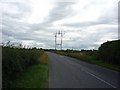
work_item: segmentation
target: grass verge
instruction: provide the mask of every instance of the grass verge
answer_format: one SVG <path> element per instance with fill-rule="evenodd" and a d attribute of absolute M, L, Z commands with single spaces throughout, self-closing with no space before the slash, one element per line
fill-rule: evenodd
<path fill-rule="evenodd" d="M 19 77 L 18 75 L 19 78 L 14 82 L 13 87 L 14 88 L 48 88 L 48 57 L 46 53 L 43 53 L 42 56 L 41 54 L 38 60 L 38 62 L 39 64 L 34 65 L 25 70 Z"/>
<path fill-rule="evenodd" d="M 72 57 L 85 62 L 98 65 L 112 70 L 119 71 L 120 71 L 120 66 L 115 64 L 110 63 L 100 60 L 95 59 L 93 56 L 86 55 L 84 54 L 77 53 L 73 53 L 59 52 L 55 52 L 58 54 Z"/>
<path fill-rule="evenodd" d="M 20 77 L 14 82 L 13 87 L 16 88 L 48 88 L 48 65 L 43 64 L 45 65 L 37 64 L 39 65 L 34 65 L 30 67 L 25 71 L 24 70 L 24 74 L 23 72 Z"/>

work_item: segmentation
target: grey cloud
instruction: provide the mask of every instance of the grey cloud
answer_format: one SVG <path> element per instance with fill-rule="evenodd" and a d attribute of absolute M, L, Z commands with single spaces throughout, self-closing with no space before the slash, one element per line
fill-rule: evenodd
<path fill-rule="evenodd" d="M 2 13 L 4 18 L 4 15 L 9 14 L 10 17 L 17 18 L 19 19 L 24 17 L 26 13 L 27 14 L 31 12 L 31 8 L 30 7 L 28 3 L 27 5 L 28 1 L 27 3 L 22 2 L 26 0 L 22 0 L 18 2 L 16 1 L 11 1 L 13 0 L 10 1 L 6 2 L 8 1 L 3 1 L 2 4 L 3 4 L 3 8 Z M 6 10 L 7 7 L 7 12 Z M 13 14 L 13 12 L 14 12 L 14 13 Z"/>
<path fill-rule="evenodd" d="M 25 0 L 18 1 L 20 2 L 14 1 L 10 0 L 12 1 L 6 0 L 6 1 L 2 1 L 3 7 L 2 14 L 2 18 L 0 19 L 2 19 L 0 23 L 2 26 L 2 32 L 3 36 L 5 36 L 9 39 L 10 36 L 15 38 L 15 35 L 21 32 L 26 31 L 27 31 L 28 24 L 24 22 L 21 21 L 26 17 L 26 16 L 29 12 L 30 14 L 30 9 L 29 5 L 27 5 L 24 3 L 22 2 Z M 18 8 L 16 9 L 15 9 L 14 13 L 9 12 L 13 9 L 10 8 L 10 6 L 17 6 L 14 8 Z M 8 8 L 8 10 L 7 10 L 3 8 Z M 4 41 L 4 38 L 3 39 Z"/>
<path fill-rule="evenodd" d="M 111 9 L 108 9 L 104 8 L 104 12 L 103 13 L 105 14 L 101 14 L 101 16 L 95 21 L 88 21 L 84 22 L 70 23 L 65 23 L 62 25 L 66 26 L 71 27 L 77 27 L 75 28 L 82 27 L 86 27 L 98 25 L 103 24 L 117 24 L 119 19 L 118 18 L 118 13 L 119 13 L 117 9 L 118 7 L 117 6 L 117 2 L 116 5 L 112 5 L 114 6 L 109 8 Z M 89 7 L 93 6 L 94 3 L 94 7 L 99 6 L 101 6 L 102 9 L 102 6 L 103 2 L 102 1 L 100 2 L 101 1 L 95 2 L 97 1 L 91 1 L 91 2 L 84 6 L 83 10 L 84 8 L 84 12 L 85 11 L 89 10 Z"/>
<path fill-rule="evenodd" d="M 33 41 L 31 44 L 34 46 L 38 47 L 49 48 L 54 48 L 54 34 L 53 34 L 56 30 L 52 24 L 53 22 L 61 20 L 72 16 L 74 12 L 71 7 L 74 3 L 70 2 L 56 2 L 56 3 L 55 7 L 51 10 L 48 16 L 43 23 L 34 24 L 30 24 L 23 21 L 22 23 L 22 21 L 28 14 L 28 17 L 31 12 L 31 8 L 28 3 L 24 0 L 17 2 L 15 0 L 11 0 L 12 2 L 6 2 L 10 5 L 14 5 L 17 7 L 19 12 L 9 13 L 8 11 L 4 11 L 3 13 L 2 20 L 2 27 L 3 41 L 9 41 L 7 40 L 16 41 Z M 116 39 L 116 35 L 114 34 L 118 33 L 116 31 L 117 28 L 111 27 L 98 27 L 96 26 L 102 24 L 112 25 L 112 24 L 116 25 L 117 21 L 115 13 L 116 13 L 116 9 L 113 9 L 108 15 L 107 12 L 96 21 L 87 22 L 75 23 L 65 23 L 62 25 L 70 28 L 73 27 L 77 29 L 75 30 L 69 30 L 68 28 L 68 32 L 77 33 L 81 35 L 79 36 L 74 37 L 70 36 L 73 40 L 71 41 L 63 40 L 63 47 L 64 49 L 73 47 L 75 49 L 81 49 L 79 48 L 85 49 L 94 48 L 92 47 L 98 48 L 100 44 L 98 44 L 102 38 L 106 37 L 106 35 L 111 35 L 111 33 L 115 35 L 112 36 L 113 39 Z M 99 31 L 94 32 L 93 29 Z M 93 26 L 94 28 L 89 28 Z M 6 3 L 5 2 L 5 0 L 2 2 Z M 37 43 L 41 43 L 42 44 L 37 44 Z M 66 35 L 66 37 L 68 36 L 70 35 Z M 7 1 L 9 1 L 10 0 L 6 0 Z M 95 25 L 96 27 L 94 27 Z M 66 30 L 67 32 L 67 29 Z"/>
<path fill-rule="evenodd" d="M 55 6 L 50 12 L 48 16 L 43 23 L 34 24 L 30 25 L 31 29 L 36 31 L 51 32 L 51 30 L 52 30 L 53 32 L 57 30 L 54 29 L 52 29 L 50 28 L 54 25 L 51 24 L 54 22 L 65 18 L 71 16 L 72 12 L 71 4 L 72 5 L 75 3 L 71 2 L 57 2 L 56 1 Z"/>
<path fill-rule="evenodd" d="M 112 25 L 113 24 L 117 24 L 117 16 L 116 18 L 112 18 L 107 16 L 103 16 L 105 17 L 101 17 L 96 21 L 89 21 L 85 22 L 71 23 L 66 23 L 62 25 L 69 27 L 73 27 L 78 28 L 83 27 L 96 26 L 94 25 L 107 24 Z"/>
<path fill-rule="evenodd" d="M 63 19 L 67 17 L 71 16 L 72 12 L 71 4 L 72 5 L 75 3 L 71 2 L 57 2 L 55 6 L 51 11 L 48 16 L 47 21 L 48 22 L 52 22 Z"/>
<path fill-rule="evenodd" d="M 27 12 L 31 12 L 31 10 L 30 5 L 28 5 L 31 3 L 29 2 L 29 4 L 26 3 L 28 3 L 28 2 L 24 3 L 26 2 L 13 2 L 15 3 L 10 3 L 17 6 L 20 13 L 21 12 L 26 13 Z"/>
<path fill-rule="evenodd" d="M 79 50 L 80 49 L 91 49 L 89 48 L 93 49 L 97 49 L 100 45 L 96 43 L 99 41 L 99 38 L 95 39 L 97 40 L 91 40 L 94 39 L 94 38 L 96 37 L 88 39 L 84 40 L 86 39 L 82 40 L 79 38 L 75 41 L 72 41 L 68 43 L 69 42 L 67 42 L 63 44 L 64 48 L 71 48 Z M 95 48 L 90 48 L 93 47 Z M 77 44 L 76 45 L 76 43 L 77 43 Z"/>
<path fill-rule="evenodd" d="M 74 47 L 72 48 L 77 49 L 82 49 L 80 48 L 85 49 L 91 49 L 89 48 L 94 49 L 98 49 L 99 45 L 100 47 L 100 43 L 102 44 L 103 41 L 100 40 L 103 39 L 105 40 L 108 39 L 112 39 L 116 40 L 118 36 L 117 31 L 117 27 L 108 27 L 104 28 L 96 27 L 97 28 L 93 28 L 92 30 L 88 28 L 88 29 L 81 30 L 77 31 L 77 35 L 78 34 L 80 35 L 75 37 L 69 36 L 73 39 L 71 40 L 65 40 L 63 41 L 64 47 L 65 48 L 69 47 L 70 48 Z M 73 33 L 75 33 L 74 31 Z"/>

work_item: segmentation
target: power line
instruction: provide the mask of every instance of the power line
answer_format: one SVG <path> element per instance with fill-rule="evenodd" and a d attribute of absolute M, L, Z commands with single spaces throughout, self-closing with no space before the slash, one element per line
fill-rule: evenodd
<path fill-rule="evenodd" d="M 64 33 L 65 35 L 65 32 L 59 31 L 55 33 L 55 51 L 57 48 L 57 46 L 60 46 L 61 51 L 62 50 L 63 40 L 62 42 L 63 38 L 62 40 Z M 59 43 L 57 43 L 58 34 L 61 38 L 61 42 Z"/>

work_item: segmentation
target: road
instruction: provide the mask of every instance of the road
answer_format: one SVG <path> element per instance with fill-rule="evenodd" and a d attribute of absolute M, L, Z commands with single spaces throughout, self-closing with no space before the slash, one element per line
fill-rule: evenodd
<path fill-rule="evenodd" d="M 53 53 L 47 52 L 49 59 L 50 57 L 49 68 L 49 88 L 118 88 L 119 84 L 119 73 L 115 71 L 110 70 L 99 66 L 87 63 L 84 62 L 70 57 L 60 55 Z"/>

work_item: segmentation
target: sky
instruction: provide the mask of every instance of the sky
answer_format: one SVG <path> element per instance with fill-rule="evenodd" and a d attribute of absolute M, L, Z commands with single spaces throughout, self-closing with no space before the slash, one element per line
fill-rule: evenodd
<path fill-rule="evenodd" d="M 0 25 L 1 29 L 0 42 L 6 43 L 6 42 L 10 41 L 13 43 L 21 43 L 26 46 L 43 48 L 50 49 L 54 49 L 55 47 L 55 37 L 54 37 L 56 32 L 60 31 L 64 32 L 63 37 L 63 49 L 73 49 L 77 50 L 86 49 L 98 49 L 102 43 L 106 42 L 107 41 L 117 40 L 118 38 L 118 1 L 120 0 L 1 0 L 0 5 Z M 57 42 L 59 45 L 60 41 L 60 37 L 58 34 Z M 59 46 L 56 47 L 59 49 Z"/>

